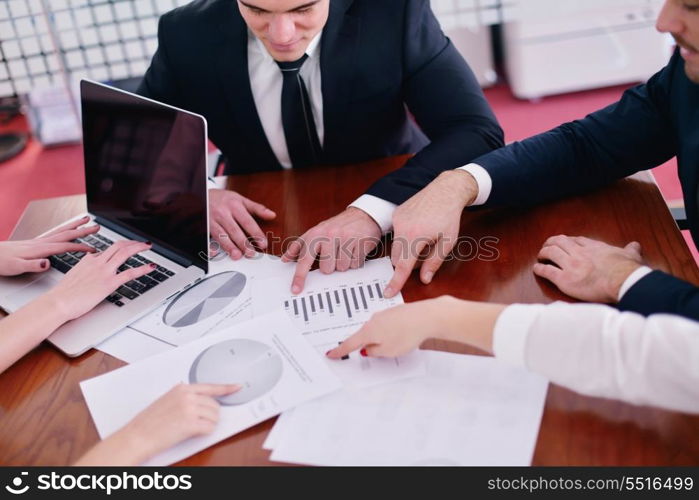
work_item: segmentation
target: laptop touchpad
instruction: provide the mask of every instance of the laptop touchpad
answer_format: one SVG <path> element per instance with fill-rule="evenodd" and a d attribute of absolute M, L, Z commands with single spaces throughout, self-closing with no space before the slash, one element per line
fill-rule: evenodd
<path fill-rule="evenodd" d="M 44 276 L 16 292 L 10 296 L 8 301 L 15 307 L 20 307 L 52 289 L 59 281 L 50 276 Z"/>

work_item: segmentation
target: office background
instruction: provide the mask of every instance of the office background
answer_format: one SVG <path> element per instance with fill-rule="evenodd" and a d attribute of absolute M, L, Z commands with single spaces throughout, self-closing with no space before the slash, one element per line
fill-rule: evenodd
<path fill-rule="evenodd" d="M 615 101 L 627 86 L 645 79 L 663 66 L 671 51 L 668 38 L 655 32 L 654 23 L 663 0 L 431 0 L 432 7 L 442 26 L 474 70 L 506 134 L 506 141 L 516 141 L 578 117 Z M 30 125 L 24 116 L 0 121 L 0 132 L 39 128 L 37 116 L 26 103 L 43 106 L 61 90 L 73 88 L 76 81 L 84 77 L 132 88 L 145 71 L 157 45 L 157 20 L 162 13 L 189 2 L 186 0 L 7 0 L 0 3 L 0 98 L 23 98 L 25 114 L 34 116 Z M 51 161 L 31 162 L 43 147 L 38 140 L 31 140 L 22 155 L 0 164 L 0 190 L 4 204 L 0 213 L 0 238 L 7 238 L 29 200 L 83 192 L 82 157 L 78 146 L 55 146 L 43 153 Z M 674 160 L 652 171 L 665 198 L 671 204 L 682 198 Z M 74 114 L 74 103 L 65 109 Z M 45 142 L 52 142 L 46 133 Z"/>

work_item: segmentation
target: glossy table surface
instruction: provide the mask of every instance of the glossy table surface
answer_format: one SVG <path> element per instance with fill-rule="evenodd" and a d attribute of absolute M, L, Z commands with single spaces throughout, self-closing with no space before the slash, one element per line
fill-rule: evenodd
<path fill-rule="evenodd" d="M 403 291 L 407 302 L 448 294 L 466 299 L 506 303 L 546 303 L 567 298 L 530 272 L 542 243 L 550 236 L 558 234 L 581 235 L 621 246 L 635 239 L 641 243 L 648 264 L 699 284 L 699 272 L 655 184 L 645 172 L 595 192 L 524 210 L 467 210 L 462 217 L 462 256 L 471 257 L 447 262 L 429 287 L 420 284 L 415 272 Z M 123 366 L 122 362 L 95 350 L 75 359 L 67 359 L 48 345 L 41 345 L 0 376 L 0 465 L 59 465 L 72 463 L 99 439 L 78 386 L 80 381 Z M 699 465 L 699 417 L 582 396 L 551 384 L 532 465 Z M 262 226 L 281 240 L 298 235 L 319 222 L 340 212 L 375 180 L 403 163 L 406 158 L 393 158 L 368 164 L 297 171 L 270 172 L 222 179 L 229 187 L 277 211 L 277 219 Z M 183 461 L 180 465 L 272 465 L 262 444 L 273 423 L 273 418 Z M 12 239 L 29 238 L 85 209 L 83 195 L 31 202 L 13 232 Z M 457 352 L 477 353 L 457 344 L 429 341 L 422 347 Z M 488 241 L 487 248 L 477 251 L 477 241 Z M 276 244 L 271 251 L 279 255 L 282 249 Z"/>

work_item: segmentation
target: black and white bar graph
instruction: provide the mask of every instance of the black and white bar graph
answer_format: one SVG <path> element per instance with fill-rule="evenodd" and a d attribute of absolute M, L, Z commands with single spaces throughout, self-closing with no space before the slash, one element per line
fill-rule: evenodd
<path fill-rule="evenodd" d="M 318 337 L 306 337 L 312 344 L 325 345 L 330 342 L 343 340 L 371 318 L 374 313 L 402 304 L 403 300 L 401 293 L 389 299 L 383 296 L 383 291 L 392 278 L 394 270 L 388 257 L 367 261 L 361 268 L 326 275 L 317 270 L 308 274 L 303 292 L 294 296 L 290 290 L 291 274 L 286 272 L 282 275 L 261 280 L 252 280 L 252 290 L 253 311 L 256 315 L 269 313 L 280 308 L 285 311 L 302 335 Z"/>
<path fill-rule="evenodd" d="M 316 291 L 289 298 L 284 300 L 284 308 L 291 316 L 308 324 L 321 317 L 332 318 L 343 321 L 351 321 L 360 318 L 364 319 L 367 315 L 392 305 L 388 300 L 384 299 L 382 291 L 385 283 L 374 282 L 370 283 L 361 283 Z"/>

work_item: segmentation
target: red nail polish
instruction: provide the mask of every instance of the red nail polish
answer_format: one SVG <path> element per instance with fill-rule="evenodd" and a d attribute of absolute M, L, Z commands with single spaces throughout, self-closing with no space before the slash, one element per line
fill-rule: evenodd
<path fill-rule="evenodd" d="M 333 350 L 330 350 L 326 352 L 326 356 L 329 356 L 332 351 Z"/>
<path fill-rule="evenodd" d="M 42 269 L 46 269 L 48 266 L 48 261 L 44 260 L 45 261 L 42 261 L 40 265 Z"/>
<path fill-rule="evenodd" d="M 153 263 L 149 264 L 149 267 L 152 269 L 156 269 L 157 267 L 157 265 Z"/>
<path fill-rule="evenodd" d="M 152 245 L 152 242 L 150 241 L 146 241 L 145 244 L 150 245 Z"/>
<path fill-rule="evenodd" d="M 361 356 L 365 357 L 369 357 L 368 356 L 367 352 L 365 348 L 361 349 L 360 352 Z"/>

